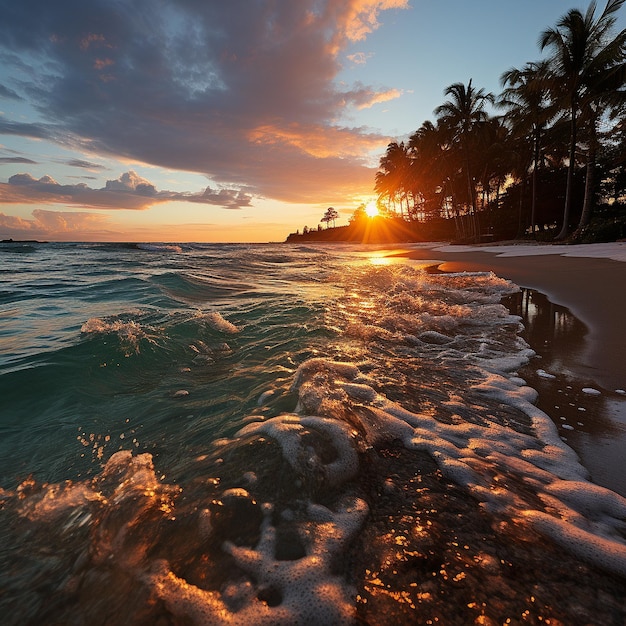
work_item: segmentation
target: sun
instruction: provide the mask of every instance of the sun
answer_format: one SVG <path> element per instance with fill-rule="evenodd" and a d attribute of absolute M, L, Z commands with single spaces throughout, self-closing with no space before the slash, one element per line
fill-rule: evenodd
<path fill-rule="evenodd" d="M 378 215 L 379 213 L 378 207 L 374 201 L 370 201 L 366 206 L 365 208 L 365 212 L 368 217 L 372 218 Z"/>

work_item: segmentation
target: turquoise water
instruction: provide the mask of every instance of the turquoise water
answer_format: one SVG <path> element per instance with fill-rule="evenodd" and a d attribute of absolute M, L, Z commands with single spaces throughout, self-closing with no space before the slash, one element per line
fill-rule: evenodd
<path fill-rule="evenodd" d="M 121 446 L 120 437 L 129 437 L 136 451 L 147 451 L 184 466 L 182 450 L 197 438 L 199 445 L 233 432 L 242 416 L 255 407 L 260 394 L 275 383 L 276 374 L 312 349 L 316 335 L 323 334 L 321 321 L 329 269 L 305 252 L 296 256 L 260 247 L 226 246 L 144 249 L 133 246 L 47 244 L 19 255 L 5 252 L 2 291 L 2 348 L 0 391 L 4 399 L 0 471 L 4 488 L 31 473 L 46 481 L 74 478 L 97 467 L 91 453 L 77 442 L 77 437 L 95 438 L 109 455 Z M 211 315 L 226 318 L 241 330 L 234 335 L 212 322 Z M 189 391 L 189 397 L 176 396 L 177 391 Z"/>
<path fill-rule="evenodd" d="M 521 336 L 521 320 L 500 303 L 520 288 L 489 273 L 441 274 L 413 261 L 385 257 L 373 248 L 342 246 L 163 244 L 13 244 L 0 247 L 0 535 L 0 609 L 6 623 L 151 624 L 434 623 L 465 624 L 484 617 L 500 623 L 511 617 L 537 623 L 551 617 L 567 623 L 584 614 L 590 623 L 616 623 L 626 615 L 624 600 L 626 499 L 594 484 L 549 417 L 536 407 L 537 394 L 518 373 L 535 357 Z M 567 601 L 569 590 L 589 589 L 574 610 Z"/>

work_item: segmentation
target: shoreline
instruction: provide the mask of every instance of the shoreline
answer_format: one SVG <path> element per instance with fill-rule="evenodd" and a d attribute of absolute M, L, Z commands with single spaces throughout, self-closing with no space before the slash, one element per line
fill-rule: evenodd
<path fill-rule="evenodd" d="M 626 477 L 623 472 L 624 454 L 626 450 L 626 396 L 619 391 L 626 389 L 626 333 L 624 329 L 626 302 L 626 262 L 607 257 L 607 249 L 587 247 L 571 256 L 572 250 L 565 246 L 491 246 L 487 249 L 465 246 L 456 251 L 448 245 L 428 245 L 397 250 L 389 255 L 421 261 L 440 261 L 437 267 L 446 272 L 491 271 L 500 277 L 511 280 L 523 290 L 532 290 L 548 298 L 553 328 L 544 328 L 547 336 L 556 329 L 558 315 L 563 323 L 564 308 L 579 321 L 577 335 L 564 344 L 555 358 L 549 345 L 554 338 L 531 347 L 538 355 L 538 361 L 531 361 L 521 374 L 539 393 L 537 406 L 551 417 L 562 439 L 573 448 L 589 472 L 591 480 L 626 497 Z M 555 379 L 543 378 L 539 371 L 552 368 Z M 587 387 L 600 391 L 600 395 L 590 395 L 582 391 Z M 626 249 L 613 249 L 619 259 Z"/>
<path fill-rule="evenodd" d="M 439 268 L 448 272 L 473 271 L 493 271 L 496 275 L 510 280 L 522 288 L 529 288 L 545 294 L 553 303 L 567 308 L 584 323 L 588 330 L 580 358 L 570 365 L 578 377 L 597 384 L 607 391 L 626 388 L 626 333 L 624 329 L 626 306 L 626 262 L 607 257 L 605 244 L 588 244 L 573 252 L 570 246 L 536 245 L 492 246 L 460 246 L 458 251 L 445 244 L 430 244 L 417 247 L 407 246 L 393 252 L 388 256 L 399 256 L 411 259 L 440 261 Z M 626 261 L 626 242 L 617 251 L 617 256 L 623 254 Z M 601 251 L 605 256 L 594 256 Z M 581 255 L 571 256 L 572 252 Z M 586 251 L 589 256 L 582 256 Z"/>

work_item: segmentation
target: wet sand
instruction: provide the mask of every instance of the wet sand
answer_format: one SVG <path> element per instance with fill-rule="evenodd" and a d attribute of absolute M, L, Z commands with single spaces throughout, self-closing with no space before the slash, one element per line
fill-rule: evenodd
<path fill-rule="evenodd" d="M 626 263 L 606 258 L 567 257 L 555 254 L 553 245 L 546 248 L 546 254 L 539 254 L 536 245 L 531 255 L 509 256 L 499 256 L 497 252 L 481 250 L 480 246 L 470 248 L 463 246 L 459 252 L 451 251 L 452 245 L 443 248 L 417 247 L 395 253 L 416 260 L 441 260 L 440 270 L 449 271 L 491 271 L 539 294 L 525 291 L 526 307 L 535 317 L 529 322 L 538 327 L 530 335 L 526 316 L 527 340 L 538 355 L 523 372 L 529 384 L 539 390 L 539 407 L 551 416 L 564 440 L 575 449 L 594 482 L 610 488 L 626 497 L 626 396 L 617 392 L 626 388 Z M 555 375 L 554 379 L 544 378 L 536 373 L 545 370 Z M 599 396 L 583 392 L 586 387 L 601 391 Z M 583 324 L 574 323 L 569 312 Z M 542 293 L 547 297 L 546 302 L 540 302 Z M 560 246 L 566 253 L 569 247 Z"/>
<path fill-rule="evenodd" d="M 453 252 L 427 248 L 412 249 L 401 252 L 403 256 L 415 259 L 434 259 L 444 261 L 440 267 L 443 271 L 492 271 L 499 276 L 511 280 L 521 287 L 531 288 L 546 294 L 552 302 L 566 307 L 587 326 L 588 332 L 584 348 L 579 360 L 570 365 L 580 377 L 597 383 L 607 390 L 626 389 L 626 263 L 605 258 L 566 257 L 553 254 L 526 256 L 499 256 L 492 252 L 484 252 L 477 246 L 469 252 Z"/>

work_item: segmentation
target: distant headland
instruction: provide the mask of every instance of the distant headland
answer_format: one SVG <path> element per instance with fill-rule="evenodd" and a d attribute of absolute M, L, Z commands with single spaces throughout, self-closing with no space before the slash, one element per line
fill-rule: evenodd
<path fill-rule="evenodd" d="M 0 240 L 0 243 L 4 244 L 9 243 L 25 244 L 25 243 L 29 244 L 36 243 L 47 243 L 37 240 L 14 240 L 11 238 L 7 239 L 4 239 Z"/>

